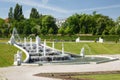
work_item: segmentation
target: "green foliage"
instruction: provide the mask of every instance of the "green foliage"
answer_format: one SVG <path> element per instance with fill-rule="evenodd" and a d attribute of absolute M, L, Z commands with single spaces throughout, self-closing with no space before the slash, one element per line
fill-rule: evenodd
<path fill-rule="evenodd" d="M 48 32 L 50 33 L 48 34 L 53 34 L 54 32 L 52 28 L 50 28 Z"/>
<path fill-rule="evenodd" d="M 114 35 L 115 33 L 115 27 L 111 28 L 109 32 L 111 34 L 109 35 Z"/>
<path fill-rule="evenodd" d="M 31 30 L 32 33 L 37 35 L 37 30 L 34 26 Z"/>
<path fill-rule="evenodd" d="M 47 27 L 43 27 L 45 28 L 41 28 L 41 34 L 46 35 L 48 32 Z"/>
<path fill-rule="evenodd" d="M 50 15 L 46 15 L 42 17 L 42 30 L 47 30 L 46 31 L 46 33 L 48 33 L 50 28 L 54 29 L 53 30 L 53 34 L 56 34 L 58 29 L 55 23 L 55 19 L 51 16 Z M 43 29 L 44 28 L 46 29 Z M 42 31 L 42 32 L 43 32 L 44 31 Z"/>
<path fill-rule="evenodd" d="M 25 25 L 23 30 L 23 34 L 27 35 L 31 34 L 31 27 L 32 27 L 30 23 L 28 22 L 30 21 L 26 21 L 26 23 L 24 23 L 28 25 Z"/>
<path fill-rule="evenodd" d="M 71 35 L 71 32 L 73 32 L 70 27 L 66 27 L 65 32 L 65 34 L 67 34 Z"/>
<path fill-rule="evenodd" d="M 80 33 L 81 34 L 91 34 L 96 35 L 94 34 L 98 35 L 102 35 L 103 34 L 108 35 L 109 34 L 109 30 L 113 27 L 115 26 L 115 22 L 110 18 L 107 16 L 105 16 L 101 14 L 94 13 L 93 15 L 83 14 L 75 14 L 71 16 L 68 18 L 67 19 L 65 23 L 67 24 L 63 26 L 65 27 L 69 27 L 70 28 L 65 28 L 68 30 L 64 30 L 69 34 L 69 32 L 72 32 L 72 34 L 75 33 L 76 34 Z"/>
<path fill-rule="evenodd" d="M 0 28 L 2 28 L 4 23 L 4 21 L 1 17 L 0 19 Z"/>
<path fill-rule="evenodd" d="M 115 31 L 116 33 L 116 34 L 120 35 L 120 25 L 118 26 L 117 26 Z"/>
<path fill-rule="evenodd" d="M 60 27 L 62 28 L 59 28 L 58 33 L 59 34 L 64 35 L 65 34 L 64 27 Z"/>

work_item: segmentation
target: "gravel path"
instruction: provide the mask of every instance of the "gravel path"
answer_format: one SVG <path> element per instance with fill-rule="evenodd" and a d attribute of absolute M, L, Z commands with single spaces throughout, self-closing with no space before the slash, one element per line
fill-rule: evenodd
<path fill-rule="evenodd" d="M 53 73 L 68 72 L 88 72 L 93 71 L 91 72 L 100 71 L 112 71 L 116 70 L 114 71 L 119 70 L 120 72 L 120 60 L 115 61 L 106 63 L 98 64 L 92 64 L 76 65 L 48 65 L 40 66 L 36 65 L 32 66 L 34 65 L 29 66 L 31 65 L 24 66 L 26 65 L 20 66 L 14 66 L 2 68 L 0 68 L 0 76 L 3 77 L 8 78 L 5 80 L 57 80 L 59 79 L 47 78 L 43 77 L 39 77 L 33 76 L 34 74 L 41 73 L 50 73 L 55 72 Z M 1 78 L 0 80 L 2 80 Z M 118 58 L 118 55 L 117 56 Z"/>

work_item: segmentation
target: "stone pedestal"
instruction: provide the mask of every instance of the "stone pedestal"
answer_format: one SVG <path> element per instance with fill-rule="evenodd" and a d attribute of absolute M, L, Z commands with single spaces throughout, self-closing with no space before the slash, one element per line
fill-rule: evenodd
<path fill-rule="evenodd" d="M 99 39 L 99 43 L 103 43 L 103 40 L 100 36 Z"/>
<path fill-rule="evenodd" d="M 80 42 L 80 38 L 79 36 L 76 40 L 76 42 Z"/>
<path fill-rule="evenodd" d="M 17 51 L 17 54 L 14 55 L 14 65 L 20 66 L 22 62 L 22 52 L 21 51 Z"/>

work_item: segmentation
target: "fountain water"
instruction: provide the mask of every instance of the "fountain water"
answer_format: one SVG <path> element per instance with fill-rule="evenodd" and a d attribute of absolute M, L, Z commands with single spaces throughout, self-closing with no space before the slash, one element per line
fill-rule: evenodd
<path fill-rule="evenodd" d="M 81 52 L 80 56 L 85 57 L 85 53 L 90 53 L 88 55 L 92 55 L 92 52 L 90 48 L 87 44 L 84 44 L 82 50 L 81 48 Z M 93 58 L 95 57 L 91 56 L 91 59 L 95 59 Z"/>
<path fill-rule="evenodd" d="M 85 55 L 84 46 L 81 50 L 80 55 L 81 57 L 85 57 Z"/>
<path fill-rule="evenodd" d="M 88 52 L 91 56 L 92 54 L 90 47 L 86 44 L 84 44 L 84 48 L 86 51 L 87 54 Z"/>

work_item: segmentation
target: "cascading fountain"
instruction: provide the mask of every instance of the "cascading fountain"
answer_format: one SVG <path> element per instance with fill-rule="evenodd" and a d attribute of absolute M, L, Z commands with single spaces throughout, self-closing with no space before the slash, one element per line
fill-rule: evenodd
<path fill-rule="evenodd" d="M 36 42 L 33 42 L 31 37 L 29 42 L 28 43 L 25 37 L 24 39 L 24 43 L 17 42 L 16 39 L 18 39 L 20 40 L 20 36 L 19 38 L 18 33 L 14 33 L 17 32 L 15 28 L 13 31 L 14 35 L 13 33 L 12 35 L 9 42 L 11 44 L 17 46 L 17 48 L 22 49 L 20 50 L 24 51 L 24 54 L 25 52 L 27 56 L 24 62 L 27 63 L 43 63 L 41 64 L 47 63 L 62 64 L 87 64 L 93 62 L 97 63 L 106 62 L 113 60 L 117 60 L 116 59 L 103 57 L 89 57 L 85 56 L 85 53 L 88 48 L 88 53 L 91 54 L 91 50 L 89 46 L 86 44 L 81 48 L 80 55 L 78 55 L 70 53 L 64 51 L 64 45 L 62 41 L 62 49 L 61 51 L 54 48 L 56 47 L 54 46 L 55 44 L 56 43 L 52 42 L 52 48 L 46 45 L 46 41 L 45 39 L 43 43 L 42 43 L 40 38 L 38 37 L 40 36 L 36 36 Z M 17 35 L 17 38 L 16 37 Z"/>

